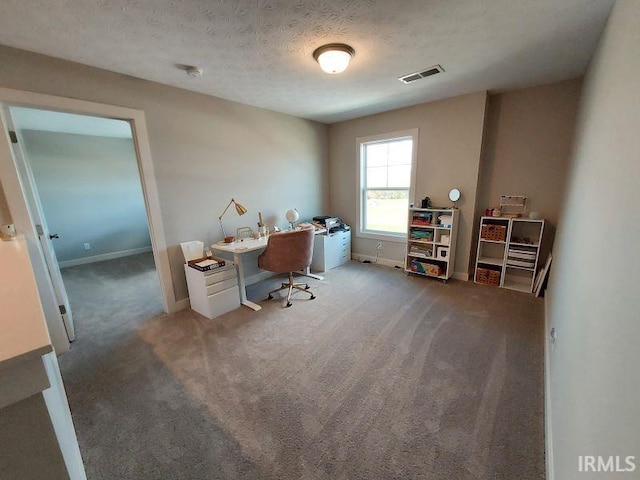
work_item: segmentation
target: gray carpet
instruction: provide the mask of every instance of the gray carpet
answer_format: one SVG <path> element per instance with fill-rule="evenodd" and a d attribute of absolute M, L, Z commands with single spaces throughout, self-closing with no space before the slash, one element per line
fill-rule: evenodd
<path fill-rule="evenodd" d="M 188 310 L 172 316 L 161 314 L 158 287 L 147 280 L 153 273 L 149 255 L 147 270 L 107 261 L 104 277 L 99 267 L 64 273 L 76 315 L 79 339 L 60 362 L 89 479 L 544 479 L 542 301 L 523 294 L 456 281 L 442 282 L 405 275 L 399 270 L 353 262 L 326 273 L 325 281 L 309 280 L 318 298 L 310 302 L 303 294 L 294 297 L 293 307 L 284 310 L 280 301 L 262 300 L 278 281 L 274 278 L 250 287 L 249 298 L 265 307 L 259 313 L 243 308 L 211 321 Z M 106 294 L 94 297 L 92 283 Z M 107 301 L 107 291 L 123 297 Z"/>

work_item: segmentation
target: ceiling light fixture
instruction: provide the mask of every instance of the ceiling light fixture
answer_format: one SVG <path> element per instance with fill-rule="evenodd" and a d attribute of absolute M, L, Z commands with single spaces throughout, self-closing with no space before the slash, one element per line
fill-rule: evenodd
<path fill-rule="evenodd" d="M 348 67 L 350 60 L 355 56 L 355 50 L 351 47 L 345 44 L 334 43 L 325 45 L 318 48 L 313 52 L 313 57 L 319 64 L 322 70 L 330 74 L 337 74 L 343 72 Z"/>

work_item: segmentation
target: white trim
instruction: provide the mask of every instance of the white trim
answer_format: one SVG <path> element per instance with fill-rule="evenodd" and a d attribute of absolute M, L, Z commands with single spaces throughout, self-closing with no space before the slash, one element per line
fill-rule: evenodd
<path fill-rule="evenodd" d="M 141 181 L 146 207 L 153 252 L 162 292 L 164 311 L 170 313 L 177 311 L 174 291 L 160 206 L 144 112 L 139 110 L 62 97 L 4 88 L 0 88 L 0 102 L 12 106 L 19 106 L 52 110 L 130 121 L 138 160 Z M 17 194 L 21 190 L 9 144 L 6 140 L 0 144 L 0 173 L 5 183 L 12 184 L 9 188 L 3 183 L 7 196 L 12 218 L 17 227 L 34 243 L 35 233 L 23 195 Z M 8 135 L 4 131 L 3 139 Z"/>
<path fill-rule="evenodd" d="M 262 271 L 250 276 L 245 279 L 245 285 L 251 285 L 257 283 L 261 281 L 269 278 L 275 275 L 275 274 L 269 271 Z"/>
<path fill-rule="evenodd" d="M 65 464 L 69 480 L 87 480 L 86 474 L 67 398 L 56 355 L 52 352 L 43 356 L 42 360 L 49 380 L 50 387 L 41 392 L 44 399 L 58 444 Z"/>
<path fill-rule="evenodd" d="M 378 257 L 377 262 L 375 256 L 368 255 L 356 253 L 352 253 L 352 260 L 360 262 L 367 260 L 372 263 L 384 266 L 396 268 L 397 267 L 404 271 L 404 260 L 396 260 Z M 464 272 L 453 272 L 452 278 L 463 281 L 469 281 L 469 274 Z"/>
<path fill-rule="evenodd" d="M 150 246 L 120 251 L 97 255 L 58 262 L 60 268 L 64 268 L 74 266 L 92 263 L 108 260 L 134 255 L 142 253 L 152 252 L 152 247 Z"/>
<path fill-rule="evenodd" d="M 550 354 L 550 345 L 548 340 L 550 337 L 549 297 L 550 293 L 550 288 L 545 289 L 544 304 L 544 311 L 545 315 L 544 328 L 544 359 L 545 365 L 544 369 L 545 381 L 545 446 L 546 479 L 550 480 L 554 480 L 555 476 L 554 464 L 553 439 L 551 404 Z"/>
<path fill-rule="evenodd" d="M 356 236 L 359 238 L 364 238 L 376 240 L 393 242 L 406 244 L 407 240 L 407 234 L 397 234 L 397 235 L 381 233 L 373 233 L 369 231 L 364 232 L 358 232 Z"/>
<path fill-rule="evenodd" d="M 379 141 L 392 140 L 397 138 L 408 137 L 412 137 L 412 155 L 411 176 L 408 197 L 408 202 L 410 206 L 414 202 L 417 168 L 417 158 L 419 135 L 419 128 L 410 129 L 356 138 L 356 185 L 357 197 L 356 226 L 355 233 L 357 237 L 362 238 L 395 242 L 402 242 L 406 241 L 406 233 L 395 234 L 380 232 L 364 231 L 362 227 L 363 220 L 362 215 L 363 204 L 362 185 L 363 167 L 362 162 L 363 144 Z"/>
<path fill-rule="evenodd" d="M 396 260 L 378 257 L 376 261 L 376 257 L 368 255 L 356 253 L 352 253 L 351 259 L 362 263 L 365 260 L 367 260 L 373 264 L 376 264 L 392 268 L 399 267 L 400 269 L 404 269 L 404 264 L 402 260 Z"/>
<path fill-rule="evenodd" d="M 468 272 L 456 272 L 454 271 L 452 278 L 463 281 L 469 281 L 469 279 L 470 277 Z"/>
<path fill-rule="evenodd" d="M 190 308 L 190 301 L 189 297 L 179 300 L 177 300 L 175 304 L 176 308 L 176 312 L 177 311 L 185 310 Z"/>

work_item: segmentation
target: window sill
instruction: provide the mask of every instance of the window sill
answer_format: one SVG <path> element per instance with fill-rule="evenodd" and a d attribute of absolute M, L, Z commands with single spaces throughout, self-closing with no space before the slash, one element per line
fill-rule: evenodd
<path fill-rule="evenodd" d="M 356 233 L 356 237 L 361 238 L 376 240 L 393 242 L 400 243 L 406 243 L 406 234 L 391 234 L 368 232 L 364 232 L 360 231 Z"/>

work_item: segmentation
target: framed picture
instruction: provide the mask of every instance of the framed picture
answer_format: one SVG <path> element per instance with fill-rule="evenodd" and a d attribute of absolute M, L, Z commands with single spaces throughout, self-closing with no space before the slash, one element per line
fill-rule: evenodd
<path fill-rule="evenodd" d="M 534 283 L 534 290 L 536 297 L 540 297 L 542 290 L 542 288 L 545 283 L 550 267 L 552 260 L 552 255 L 550 252 L 543 268 L 539 271 Z"/>

